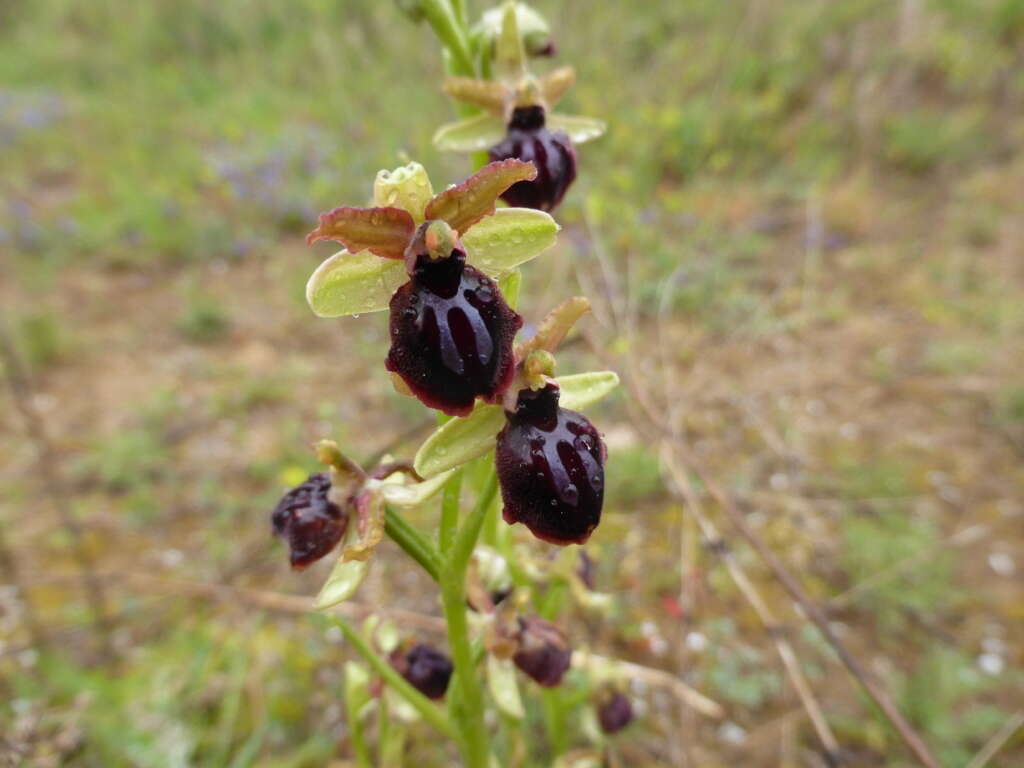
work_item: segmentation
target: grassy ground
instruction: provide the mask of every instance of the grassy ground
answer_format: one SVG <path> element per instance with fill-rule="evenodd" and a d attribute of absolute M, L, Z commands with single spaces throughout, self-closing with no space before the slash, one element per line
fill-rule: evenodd
<path fill-rule="evenodd" d="M 680 713 L 661 690 L 636 688 L 645 716 L 619 743 L 621 765 L 823 765 L 817 740 L 763 627 L 685 513 L 679 496 L 687 482 L 779 619 L 852 766 L 911 766 L 899 740 L 727 523 L 671 447 L 682 443 L 737 499 L 748 520 L 790 566 L 949 768 L 964 766 L 1024 708 L 1024 589 L 1024 215 L 1024 4 L 1017 0 L 766 0 L 599 4 L 540 2 L 557 31 L 561 57 L 581 74 L 566 108 L 607 118 L 610 135 L 581 151 L 581 177 L 558 216 L 566 228 L 558 250 L 527 271 L 525 313 L 533 319 L 579 284 L 601 307 L 562 370 L 611 365 L 624 372 L 631 390 L 597 413 L 610 447 L 607 517 L 588 548 L 599 562 L 599 588 L 622 596 L 613 620 L 577 616 L 571 633 L 580 645 L 675 673 L 725 707 L 723 719 Z M 301 287 L 324 253 L 301 244 L 318 210 L 366 198 L 376 169 L 397 165 L 401 151 L 424 162 L 437 183 L 465 175 L 468 161 L 434 152 L 428 136 L 451 113 L 436 84 L 441 68 L 427 30 L 410 25 L 390 4 L 334 0 L 271 2 L 0 0 L 0 308 L 32 373 L 31 405 L 44 416 L 59 484 L 41 475 L 34 441 L 7 399 L 0 413 L 0 524 L 23 588 L 0 591 L 0 759 L 12 765 L 153 766 L 316 766 L 350 757 L 340 673 L 347 652 L 334 635 L 241 589 L 311 595 L 324 573 L 291 574 L 266 518 L 279 490 L 312 468 L 307 444 L 329 434 L 360 456 L 414 448 L 424 413 L 393 392 L 383 370 L 383 317 L 319 321 L 306 310 Z M 107 589 L 117 667 L 99 666 L 64 515 L 80 522 Z M 434 594 L 413 575 L 378 566 L 360 598 L 436 614 Z M 1018 728 L 987 764 L 1007 768 L 1024 762 L 1024 736 Z M 450 764 L 424 730 L 413 748 L 422 765 Z M 44 648 L 29 633 L 33 610 L 48 642 Z"/>

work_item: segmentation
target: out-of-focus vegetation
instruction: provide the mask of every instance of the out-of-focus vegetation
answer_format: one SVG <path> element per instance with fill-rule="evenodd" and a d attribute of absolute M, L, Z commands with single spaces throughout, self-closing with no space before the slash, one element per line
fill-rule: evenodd
<path fill-rule="evenodd" d="M 0 413 L 0 525 L 20 583 L 5 569 L 0 597 L 0 760 L 18 766 L 317 766 L 351 759 L 341 679 L 346 648 L 319 624 L 270 606 L 264 591 L 312 595 L 325 573 L 292 574 L 269 532 L 268 513 L 279 491 L 313 468 L 307 445 L 328 434 L 360 456 L 412 450 L 423 411 L 393 392 L 380 360 L 386 333 L 382 316 L 328 323 L 306 310 L 301 287 L 322 254 L 301 242 L 319 210 L 366 197 L 376 169 L 398 165 L 402 152 L 423 162 L 436 180 L 462 177 L 466 159 L 438 156 L 428 138 L 451 111 L 439 91 L 440 62 L 427 30 L 410 25 L 390 4 L 349 0 L 234 1 L 0 0 L 0 309 L 34 382 L 29 396 L 55 446 L 57 489 L 39 471 L 37 448 L 8 399 Z M 526 273 L 527 315 L 534 320 L 576 279 L 607 311 L 589 321 L 601 356 L 635 381 L 661 378 L 677 413 L 660 415 L 738 497 L 750 521 L 796 572 L 949 768 L 964 766 L 1024 707 L 1024 589 L 1024 3 L 1019 0 L 768 0 L 613 3 L 545 0 L 561 56 L 580 71 L 569 109 L 609 120 L 609 136 L 581 150 L 581 176 L 559 213 L 566 237 Z M 610 449 L 607 517 L 589 549 L 598 561 L 598 588 L 622 597 L 613 618 L 580 617 L 570 629 L 576 644 L 673 672 L 727 708 L 724 719 L 683 718 L 662 691 L 635 688 L 644 717 L 618 741 L 622 765 L 760 765 L 821 766 L 817 743 L 766 634 L 711 550 L 688 548 L 684 511 L 662 481 L 662 454 L 640 435 L 651 414 L 621 397 L 602 415 Z M 775 607 L 851 765 L 910 766 L 899 740 L 739 541 L 733 549 Z M 80 523 L 108 595 L 114 662 L 101 665 L 69 535 L 54 505 Z M 435 593 L 415 576 L 379 564 L 359 599 L 436 614 Z M 449 765 L 427 730 L 414 729 L 409 764 Z M 1024 734 L 1010 733 L 989 766 L 1024 763 Z"/>

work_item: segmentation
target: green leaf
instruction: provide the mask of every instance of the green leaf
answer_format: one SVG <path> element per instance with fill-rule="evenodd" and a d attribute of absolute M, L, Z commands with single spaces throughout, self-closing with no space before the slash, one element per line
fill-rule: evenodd
<path fill-rule="evenodd" d="M 422 477 L 431 477 L 464 464 L 492 449 L 495 437 L 504 425 L 505 421 L 501 406 L 480 404 L 467 417 L 451 419 L 434 432 L 422 445 L 416 455 L 414 462 L 415 469 Z M 560 403 L 562 407 L 574 410 L 584 408 L 608 395 L 619 384 L 619 378 L 614 372 L 606 371 L 579 374 L 555 378 L 560 387 Z"/>
<path fill-rule="evenodd" d="M 556 113 L 547 115 L 546 125 L 550 131 L 564 131 L 574 143 L 579 144 L 583 143 L 603 135 L 606 130 L 605 122 L 597 119 L 581 116 L 573 116 Z"/>
<path fill-rule="evenodd" d="M 387 309 L 394 291 L 408 280 L 403 262 L 383 259 L 367 251 L 355 254 L 343 250 L 326 259 L 310 277 L 306 289 L 306 298 L 314 313 L 322 317 L 334 317 L 372 312 Z"/>
<path fill-rule="evenodd" d="M 332 607 L 348 599 L 353 595 L 365 576 L 369 566 L 369 560 L 355 560 L 343 561 L 339 559 L 321 589 L 314 602 L 314 609 L 319 610 L 324 610 Z"/>
<path fill-rule="evenodd" d="M 441 151 L 472 152 L 486 150 L 500 142 L 505 136 L 506 126 L 500 118 L 486 112 L 463 120 L 442 125 L 433 136 L 433 145 Z"/>
<path fill-rule="evenodd" d="M 496 200 L 510 187 L 517 182 L 536 179 L 537 170 L 533 163 L 512 159 L 507 159 L 490 163 L 458 185 L 451 186 L 433 198 L 427 206 L 425 213 L 426 219 L 440 219 L 445 221 L 461 235 L 480 220 L 494 213 Z"/>
<path fill-rule="evenodd" d="M 409 212 L 417 224 L 424 222 L 424 211 L 427 204 L 434 194 L 430 180 L 424 167 L 415 161 L 390 171 L 386 170 L 379 171 L 374 183 L 374 205 L 382 207 L 397 207 Z"/>
<path fill-rule="evenodd" d="M 342 243 L 352 254 L 367 250 L 383 258 L 403 260 L 405 250 L 416 228 L 412 215 L 408 211 L 395 207 L 361 208 L 342 206 L 320 215 L 318 227 L 307 235 L 307 243 L 312 244 L 321 240 L 332 240 Z"/>
<path fill-rule="evenodd" d="M 560 227 L 550 215 L 542 211 L 523 208 L 502 208 L 473 225 L 461 238 L 470 263 L 490 275 L 500 275 L 534 258 L 555 244 Z"/>
<path fill-rule="evenodd" d="M 496 705 L 503 713 L 517 720 L 521 720 L 525 715 L 516 677 L 515 669 L 511 661 L 507 659 L 502 660 L 492 654 L 488 654 L 486 663 L 488 687 Z"/>

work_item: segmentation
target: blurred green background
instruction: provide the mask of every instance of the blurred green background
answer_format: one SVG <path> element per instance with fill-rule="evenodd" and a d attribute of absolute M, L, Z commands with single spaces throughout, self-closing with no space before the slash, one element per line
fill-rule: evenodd
<path fill-rule="evenodd" d="M 948 767 L 966 766 L 987 747 L 998 747 L 987 766 L 1024 765 L 1024 588 L 1024 0 L 689 0 L 630 4 L 544 0 L 560 53 L 580 74 L 565 110 L 607 119 L 609 135 L 580 149 L 580 177 L 556 215 L 565 228 L 559 246 L 525 271 L 523 313 L 534 321 L 571 291 L 586 291 L 599 309 L 559 370 L 617 367 L 632 389 L 594 413 L 610 444 L 607 516 L 588 548 L 598 563 L 598 589 L 621 596 L 612 616 L 575 615 L 569 626 L 575 644 L 677 674 L 725 708 L 721 719 L 682 715 L 662 690 L 634 688 L 643 717 L 617 744 L 619 765 L 822 766 L 819 746 L 762 625 L 688 521 L 651 427 L 667 425 L 737 497 L 750 522 L 796 573 Z M 0 764 L 16 766 L 343 766 L 350 757 L 340 671 L 348 652 L 337 637 L 276 597 L 314 594 L 325 570 L 291 573 L 267 520 L 279 492 L 314 468 L 308 444 L 329 435 L 362 459 L 386 449 L 407 457 L 430 424 L 420 407 L 394 393 L 382 367 L 387 329 L 380 314 L 334 322 L 313 318 L 302 297 L 307 274 L 331 251 L 303 245 L 319 210 L 367 200 L 375 171 L 417 158 L 440 187 L 469 173 L 468 158 L 437 154 L 429 137 L 453 113 L 440 91 L 441 59 L 428 27 L 411 24 L 392 4 L 349 0 L 89 0 L 0 0 L 0 313 L 31 381 L 0 399 Z M 911 766 L 900 742 L 751 552 L 735 540 L 733 551 L 777 613 L 851 765 Z M 436 615 L 435 594 L 388 548 L 359 598 Z M 108 628 L 97 633 L 75 555 L 77 529 L 107 600 Z M 452 757 L 419 725 L 411 740 L 409 764 L 449 765 Z M 42 427 L 24 421 L 18 405 L 40 416 Z M 582 746 L 585 735 L 572 722 L 568 740 Z"/>

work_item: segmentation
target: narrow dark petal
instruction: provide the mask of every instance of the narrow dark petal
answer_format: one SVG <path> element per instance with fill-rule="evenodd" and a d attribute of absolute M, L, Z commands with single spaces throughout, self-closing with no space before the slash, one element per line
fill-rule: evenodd
<path fill-rule="evenodd" d="M 582 414 L 558 407 L 558 388 L 550 385 L 537 392 L 521 390 L 517 413 L 506 414 L 507 422 L 496 440 L 496 464 L 504 504 L 503 515 L 507 523 L 522 522 L 537 537 L 550 543 L 561 545 L 585 542 L 599 523 L 603 501 L 604 475 L 604 448 L 600 434 Z"/>
<path fill-rule="evenodd" d="M 286 541 L 290 549 L 290 561 L 293 568 L 299 569 L 304 568 L 327 554 L 338 544 L 348 525 L 349 515 L 329 500 L 328 496 L 331 486 L 329 477 L 325 474 L 312 474 L 305 482 L 285 494 L 272 513 L 272 526 L 274 534 Z"/>
<path fill-rule="evenodd" d="M 457 271 L 452 269 L 453 257 L 436 264 L 440 277 L 429 264 L 418 267 L 408 282 L 397 290 L 391 301 L 390 331 L 392 343 L 386 362 L 387 369 L 401 376 L 412 392 L 427 405 L 454 416 L 464 416 L 470 412 L 477 397 L 493 401 L 508 387 L 514 373 L 513 339 L 523 320 L 507 305 L 494 281 L 474 268 L 459 262 Z"/>

